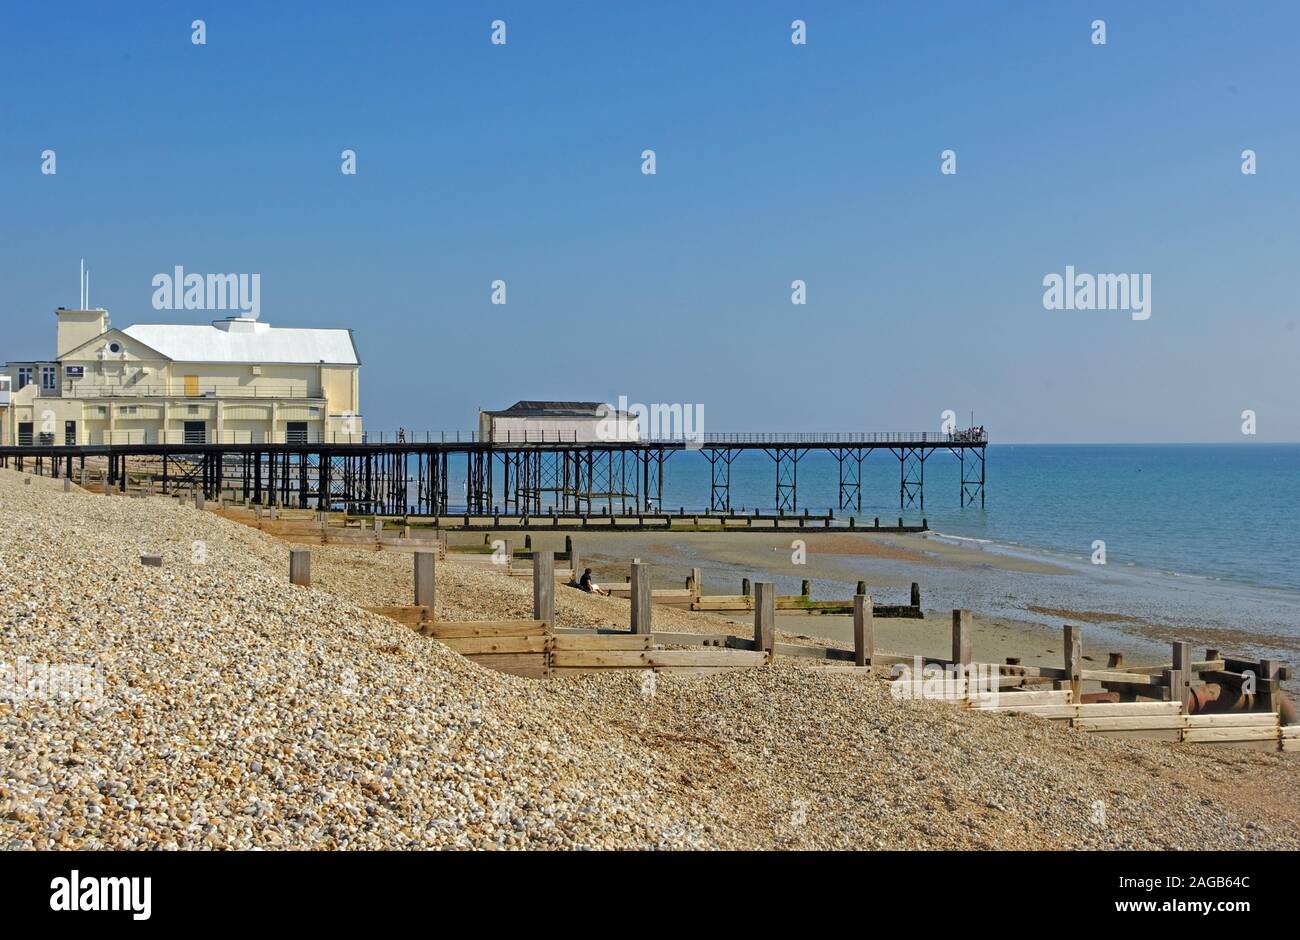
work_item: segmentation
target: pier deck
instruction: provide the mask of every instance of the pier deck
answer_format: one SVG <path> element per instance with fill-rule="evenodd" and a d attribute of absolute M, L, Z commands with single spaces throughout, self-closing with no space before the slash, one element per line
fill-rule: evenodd
<path fill-rule="evenodd" d="M 92 479 L 125 493 L 129 481 L 148 482 L 163 492 L 194 488 L 212 500 L 223 494 L 255 504 L 340 509 L 389 515 L 444 516 L 569 516 L 578 521 L 598 515 L 622 518 L 669 515 L 663 502 L 665 463 L 677 453 L 697 451 L 710 465 L 709 492 L 698 501 L 705 514 L 733 514 L 731 464 L 744 451 L 761 451 L 771 459 L 774 473 L 772 513 L 778 517 L 799 515 L 798 467 L 811 450 L 829 453 L 838 465 L 837 509 L 858 513 L 862 506 L 862 462 L 875 451 L 886 452 L 899 461 L 899 510 L 925 509 L 925 462 L 936 452 L 948 452 L 960 460 L 960 506 L 984 505 L 987 435 L 980 430 L 952 432 L 713 433 L 693 442 L 679 439 L 616 442 L 539 439 L 486 440 L 467 432 L 384 440 L 247 443 L 58 445 L 47 443 L 0 448 L 0 465 L 45 475 Z M 452 464 L 463 462 L 464 494 L 452 494 Z"/>

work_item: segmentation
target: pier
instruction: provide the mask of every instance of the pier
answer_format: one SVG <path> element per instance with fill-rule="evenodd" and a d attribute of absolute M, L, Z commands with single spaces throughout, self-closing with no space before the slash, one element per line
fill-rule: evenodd
<path fill-rule="evenodd" d="M 837 511 L 861 512 L 864 461 L 877 451 L 897 461 L 899 510 L 925 511 L 925 464 L 937 452 L 951 454 L 960 464 L 959 506 L 984 506 L 986 433 L 980 429 L 950 432 L 710 433 L 697 440 L 590 441 L 541 436 L 487 439 L 474 432 L 366 436 L 363 440 L 288 441 L 273 443 L 59 445 L 48 443 L 0 448 L 0 466 L 49 476 L 96 480 L 124 494 L 130 482 L 163 493 L 194 490 L 213 500 L 226 496 L 255 505 L 293 506 L 394 516 L 460 517 L 467 526 L 475 519 L 525 519 L 547 516 L 546 524 L 587 525 L 593 516 L 642 527 L 687 513 L 664 506 L 665 463 L 683 452 L 698 451 L 710 468 L 708 492 L 700 495 L 698 516 L 734 518 L 736 530 L 801 518 L 798 465 L 811 451 L 826 451 L 838 464 Z M 772 503 L 765 515 L 737 511 L 732 504 L 731 466 L 736 457 L 747 451 L 759 451 L 772 460 Z M 451 470 L 463 466 L 464 494 L 452 493 Z"/>

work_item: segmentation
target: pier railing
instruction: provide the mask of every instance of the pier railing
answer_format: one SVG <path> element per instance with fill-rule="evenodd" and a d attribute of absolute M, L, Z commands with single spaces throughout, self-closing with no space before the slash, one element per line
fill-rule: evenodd
<path fill-rule="evenodd" d="M 690 447 L 712 447 L 778 445 L 907 445 L 986 444 L 989 436 L 981 429 L 947 432 L 714 432 L 696 436 L 684 435 L 603 438 L 582 432 L 546 430 L 500 432 L 492 436 L 473 431 L 368 431 L 351 433 L 326 431 L 227 432 L 219 434 L 213 429 L 206 432 L 203 440 L 188 440 L 179 429 L 166 431 L 131 429 L 98 432 L 97 439 L 76 442 L 59 438 L 52 434 L 36 435 L 18 440 L 18 446 L 46 447 L 78 444 L 130 445 L 145 444 L 411 444 L 489 444 L 498 445 L 535 444 L 686 445 Z"/>
<path fill-rule="evenodd" d="M 988 434 L 981 428 L 951 431 L 823 432 L 707 432 L 701 435 L 678 434 L 664 435 L 618 436 L 607 440 L 596 435 L 575 430 L 504 431 L 486 435 L 475 431 L 392 431 L 366 432 L 363 436 L 365 443 L 473 443 L 518 444 L 550 443 L 671 444 L 689 443 L 707 446 L 752 444 L 909 444 L 988 443 Z"/>

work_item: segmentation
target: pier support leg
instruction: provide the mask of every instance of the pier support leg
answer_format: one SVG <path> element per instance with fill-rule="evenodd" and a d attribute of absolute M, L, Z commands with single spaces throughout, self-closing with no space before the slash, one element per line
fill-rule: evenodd
<path fill-rule="evenodd" d="M 924 510 L 924 463 L 930 451 L 923 447 L 902 447 L 890 450 L 900 459 L 900 510 L 919 504 L 920 509 Z"/>
<path fill-rule="evenodd" d="M 807 452 L 807 448 L 785 447 L 776 447 L 765 451 L 775 462 L 776 479 L 775 494 L 775 509 L 778 514 L 797 511 L 797 463 Z"/>
<path fill-rule="evenodd" d="M 838 509 L 846 509 L 861 510 L 861 470 L 863 461 L 870 451 L 859 448 L 840 448 L 830 451 L 837 460 L 839 481 L 838 498 Z"/>
<path fill-rule="evenodd" d="M 709 448 L 702 451 L 710 464 L 711 478 L 710 512 L 727 512 L 731 510 L 730 495 L 731 465 L 739 451 L 727 448 Z"/>

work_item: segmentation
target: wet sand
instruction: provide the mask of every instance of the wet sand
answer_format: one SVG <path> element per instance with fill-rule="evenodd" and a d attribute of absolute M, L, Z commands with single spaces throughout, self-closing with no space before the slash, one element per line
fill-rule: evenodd
<path fill-rule="evenodd" d="M 799 594 L 802 580 L 811 580 L 813 599 L 849 598 L 860 580 L 879 604 L 906 604 L 912 581 L 920 582 L 925 620 L 881 619 L 876 622 L 876 647 L 891 653 L 948 656 L 952 608 L 963 607 L 975 613 L 974 655 L 989 662 L 1017 656 L 1027 665 L 1059 665 L 1062 657 L 1061 630 L 1066 622 L 1083 625 L 1085 659 L 1104 665 L 1109 651 L 1121 652 L 1129 665 L 1167 663 L 1172 640 L 1189 641 L 1198 655 L 1209 647 L 1240 656 L 1275 655 L 1293 663 L 1300 660 L 1300 597 L 1243 586 L 1171 580 L 1129 570 L 1094 570 L 1070 561 L 1003 553 L 934 534 L 874 534 L 811 531 L 768 533 L 574 533 L 571 537 L 599 583 L 623 583 L 633 557 L 650 564 L 656 588 L 682 587 L 693 566 L 701 569 L 704 594 L 739 594 L 742 578 L 774 581 L 780 594 Z M 777 626 L 787 633 L 852 645 L 851 616 L 780 613 Z M 532 536 L 536 547 L 563 550 L 564 535 L 539 531 Z M 482 534 L 451 534 L 452 544 L 483 544 Z M 728 615 L 742 634 L 752 622 L 748 614 Z"/>

